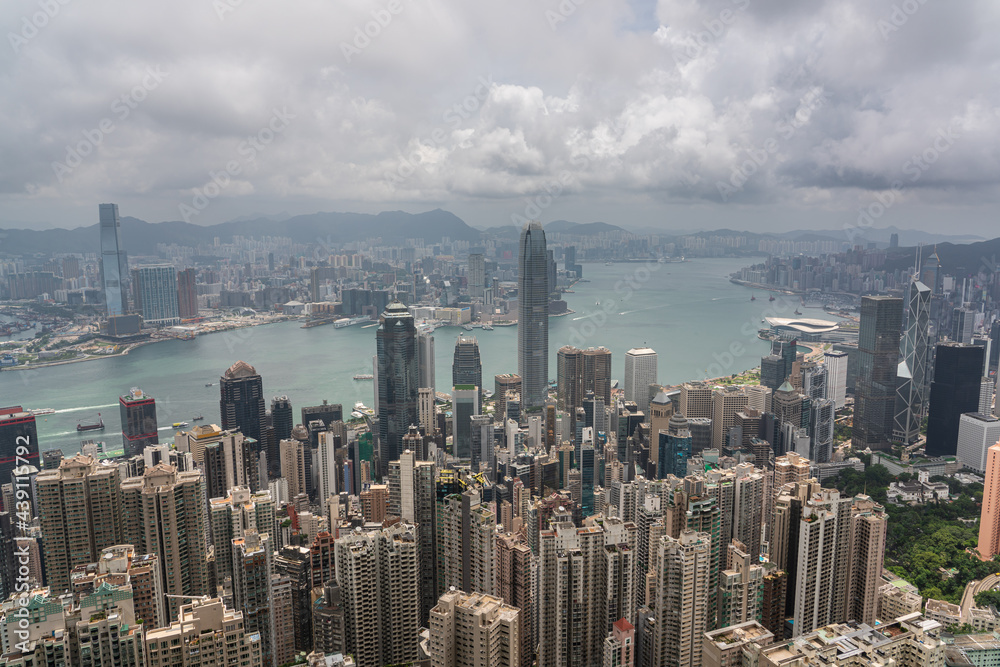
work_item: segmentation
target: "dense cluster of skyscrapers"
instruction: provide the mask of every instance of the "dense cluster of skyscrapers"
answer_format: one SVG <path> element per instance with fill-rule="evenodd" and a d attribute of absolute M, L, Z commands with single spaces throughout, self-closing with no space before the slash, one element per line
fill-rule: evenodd
<path fill-rule="evenodd" d="M 318 665 L 470 667 L 668 667 L 875 665 L 912 667 L 944 665 L 941 624 L 882 599 L 888 512 L 867 495 L 846 496 L 820 482 L 860 463 L 835 446 L 835 422 L 853 394 L 853 449 L 881 451 L 917 443 L 925 415 L 927 456 L 960 454 L 987 476 L 979 551 L 987 557 L 1000 552 L 1000 430 L 993 409 L 986 347 L 941 336 L 930 350 L 927 287 L 914 278 L 905 297 L 874 296 L 862 298 L 858 349 L 805 356 L 795 340 L 775 340 L 761 364 L 760 384 L 659 383 L 656 351 L 644 346 L 627 351 L 619 390 L 609 349 L 560 347 L 555 382 L 549 379 L 548 319 L 554 288 L 544 230 L 534 221 L 522 229 L 519 243 L 517 373 L 496 374 L 488 391 L 476 337 L 460 335 L 454 346 L 451 393 L 436 391 L 434 336 L 419 328 L 411 307 L 394 297 L 381 304 L 374 362 L 375 410 L 353 419 L 335 402 L 301 408 L 299 421 L 285 395 L 266 400 L 263 378 L 249 362 L 237 361 L 220 375 L 219 421 L 176 432 L 170 444 L 158 440 L 155 399 L 136 387 L 121 399 L 123 457 L 102 460 L 94 449 L 64 458 L 60 451 L 39 452 L 33 416 L 18 408 L 0 408 L 0 434 L 27 442 L 24 451 L 0 461 L 0 474 L 11 476 L 0 514 L 0 663 L 15 665 Z M 108 314 L 124 311 L 123 262 L 115 247 L 116 209 L 101 207 Z M 133 276 L 143 308 L 164 315 L 160 287 L 177 280 L 151 267 Z M 470 252 L 468 291 L 473 300 L 485 298 L 489 277 L 482 254 Z"/>

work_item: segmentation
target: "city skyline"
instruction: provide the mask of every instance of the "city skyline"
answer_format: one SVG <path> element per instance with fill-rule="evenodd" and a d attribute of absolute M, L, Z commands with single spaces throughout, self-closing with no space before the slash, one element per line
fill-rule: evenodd
<path fill-rule="evenodd" d="M 998 628 L 1000 617 L 975 591 L 995 570 L 995 502 L 975 503 L 980 479 L 954 459 L 956 441 L 971 470 L 995 476 L 993 346 L 1000 343 L 1000 270 L 961 279 L 933 252 L 922 265 L 893 238 L 889 249 L 824 241 L 779 242 L 764 263 L 716 263 L 749 242 L 739 235 L 643 240 L 617 233 L 574 243 L 529 221 L 516 239 L 377 242 L 319 256 L 281 236 L 163 247 L 153 267 L 137 260 L 126 313 L 102 309 L 97 255 L 22 256 L 0 263 L 6 323 L 3 362 L 27 381 L 16 391 L 29 405 L 73 399 L 100 408 L 107 379 L 136 381 L 126 396 L 117 391 L 125 453 L 95 441 L 56 450 L 47 437 L 65 409 L 0 408 L 1 464 L 19 464 L 0 494 L 0 631 L 11 631 L 27 598 L 38 621 L 3 664 L 62 651 L 75 666 L 99 648 L 160 662 L 165 641 L 200 635 L 172 655 L 182 665 L 217 649 L 224 665 L 369 667 L 430 659 L 431 667 L 480 663 L 480 667 L 584 665 L 588 667 L 724 667 L 739 650 L 752 659 L 811 651 L 814 637 L 843 637 L 875 666 L 889 650 L 908 657 L 906 667 L 933 667 L 943 660 L 942 630 Z M 909 448 L 896 431 L 897 389 L 911 378 L 916 345 L 900 340 L 905 320 L 936 346 L 926 429 Z M 63 380 L 75 392 L 35 392 L 49 378 L 66 378 L 92 368 L 98 401 L 82 397 L 95 387 Z M 666 373 L 654 348 L 710 364 L 696 373 Z M 158 444 L 179 403 L 204 408 L 217 401 L 219 418 L 173 422 Z M 461 334 L 436 355 L 433 332 L 445 327 Z M 109 350 L 136 353 L 120 360 L 65 366 L 65 362 L 94 360 Z M 829 667 L 848 667 L 853 650 L 817 658 Z M 978 517 L 983 561 L 960 547 L 972 543 Z M 105 430 L 106 424 L 81 418 L 76 433 Z M 955 539 L 950 550 L 938 537 L 942 519 Z M 451 393 L 424 386 L 450 374 Z M 924 297 L 917 305 L 900 298 L 909 290 Z M 22 368 L 57 366 L 29 376 Z M 933 294 L 912 276 L 927 275 Z M 26 581 L 31 598 L 13 592 Z"/>

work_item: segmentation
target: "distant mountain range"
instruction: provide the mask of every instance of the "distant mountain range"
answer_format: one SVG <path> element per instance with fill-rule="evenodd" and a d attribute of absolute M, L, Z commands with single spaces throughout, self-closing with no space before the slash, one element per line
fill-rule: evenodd
<path fill-rule="evenodd" d="M 209 226 L 203 226 L 177 221 L 163 222 L 154 224 L 130 217 L 122 217 L 121 238 L 130 255 L 156 255 L 156 245 L 160 243 L 193 246 L 212 242 L 217 236 L 221 242 L 229 242 L 233 236 L 285 236 L 298 243 L 324 245 L 332 249 L 342 244 L 380 237 L 388 243 L 401 242 L 409 238 L 420 239 L 428 243 L 440 242 L 442 237 L 478 243 L 482 235 L 452 213 L 438 209 L 413 215 L 402 211 L 383 212 L 375 215 L 356 213 L 320 213 L 292 217 L 284 220 L 261 218 L 228 222 Z M 0 249 L 11 254 L 27 255 L 41 253 L 99 252 L 99 231 L 96 225 L 68 230 L 0 230 Z"/>
<path fill-rule="evenodd" d="M 179 221 L 152 223 L 129 217 L 122 218 L 122 240 L 131 255 L 154 255 L 158 243 L 192 246 L 212 243 L 216 237 L 226 244 L 235 236 L 285 236 L 297 243 L 327 246 L 334 249 L 344 244 L 379 237 L 389 243 L 418 238 L 426 243 L 438 243 L 444 238 L 479 243 L 484 237 L 516 241 L 521 230 L 513 224 L 478 230 L 450 212 L 436 209 L 416 214 L 399 211 L 388 211 L 375 214 L 340 212 L 321 212 L 308 215 L 290 216 L 286 214 L 251 216 L 209 226 L 196 225 Z M 23 230 L 19 229 L 0 230 L 0 251 L 18 255 L 99 251 L 98 224 L 74 229 Z M 844 230 L 798 231 L 779 233 L 762 233 L 724 229 L 698 232 L 644 229 L 629 230 L 606 222 L 579 223 L 565 220 L 556 220 L 543 225 L 547 232 L 567 237 L 587 237 L 609 232 L 656 233 L 666 238 L 689 234 L 701 236 L 728 234 L 742 234 L 751 238 L 751 248 L 757 239 L 773 238 L 797 241 L 847 240 Z M 904 244 L 938 244 L 942 263 L 965 266 L 973 262 L 964 253 L 965 244 L 983 239 L 969 236 L 953 236 L 887 227 L 866 230 L 860 240 L 886 245 L 892 233 L 898 233 Z M 992 256 L 998 250 L 990 250 L 986 256 Z"/>

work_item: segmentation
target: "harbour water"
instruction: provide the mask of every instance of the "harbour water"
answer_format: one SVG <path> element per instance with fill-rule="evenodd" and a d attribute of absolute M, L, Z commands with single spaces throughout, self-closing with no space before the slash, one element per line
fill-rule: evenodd
<path fill-rule="evenodd" d="M 120 357 L 36 369 L 0 372 L 0 405 L 21 405 L 29 409 L 54 408 L 56 413 L 37 417 L 41 450 L 60 447 L 66 455 L 78 451 L 81 441 L 91 439 L 118 445 L 121 439 L 118 398 L 136 385 L 156 399 L 162 441 L 172 438 L 174 422 L 191 422 L 195 415 L 204 415 L 204 423 L 219 423 L 219 375 L 240 358 L 254 366 L 263 377 L 265 396 L 288 395 L 299 420 L 299 408 L 327 401 L 344 404 L 346 411 L 358 401 L 373 405 L 373 383 L 352 376 L 372 373 L 376 328 L 321 326 L 302 330 L 299 322 L 286 322 L 202 336 L 190 341 L 170 341 L 146 345 Z M 613 378 L 623 378 L 625 352 L 632 347 L 649 346 L 659 353 L 659 382 L 666 384 L 728 375 L 756 367 L 769 344 L 756 338 L 763 316 L 790 316 L 799 304 L 798 297 L 781 297 L 770 303 L 765 292 L 756 291 L 729 283 L 729 275 L 746 263 L 746 259 L 695 259 L 679 264 L 583 264 L 586 281 L 579 283 L 564 297 L 574 314 L 550 318 L 550 379 L 556 379 L 556 352 L 563 345 L 608 347 L 613 353 Z M 497 327 L 490 331 L 466 332 L 454 326 L 435 331 L 437 391 L 450 391 L 453 344 L 460 333 L 478 337 L 486 388 L 492 389 L 494 374 L 517 371 L 516 327 Z M 76 432 L 77 422 L 96 420 L 99 412 L 106 425 L 105 431 Z M 809 310 L 803 316 L 836 319 L 818 310 Z"/>

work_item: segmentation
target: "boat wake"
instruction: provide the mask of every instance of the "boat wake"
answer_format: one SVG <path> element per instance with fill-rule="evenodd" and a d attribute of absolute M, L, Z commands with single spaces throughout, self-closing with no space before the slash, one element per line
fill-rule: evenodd
<path fill-rule="evenodd" d="M 118 406 L 117 402 L 116 404 L 112 404 L 93 406 L 87 406 L 57 410 L 52 414 L 62 414 L 83 411 L 93 411 Z"/>
<path fill-rule="evenodd" d="M 669 307 L 673 304 L 662 304 L 660 305 L 626 311 L 618 313 L 619 316 L 626 315 L 634 313 L 641 312 Z"/>

